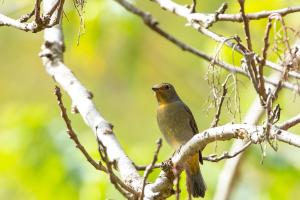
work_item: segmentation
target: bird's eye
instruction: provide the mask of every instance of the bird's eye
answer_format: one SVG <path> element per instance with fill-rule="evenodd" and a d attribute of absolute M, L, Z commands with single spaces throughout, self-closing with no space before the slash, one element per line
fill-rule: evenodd
<path fill-rule="evenodd" d="M 170 86 L 169 85 L 165 85 L 164 89 L 165 88 L 167 90 L 171 89 L 170 88 Z"/>

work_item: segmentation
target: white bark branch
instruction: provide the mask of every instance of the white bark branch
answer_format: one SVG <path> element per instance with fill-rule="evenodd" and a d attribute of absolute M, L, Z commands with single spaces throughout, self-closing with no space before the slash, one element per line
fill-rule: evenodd
<path fill-rule="evenodd" d="M 176 165 L 180 165 L 184 163 L 188 158 L 190 156 L 198 152 L 199 150 L 204 148 L 208 144 L 215 141 L 223 141 L 233 139 L 233 138 L 238 139 L 242 139 L 246 141 L 252 141 L 253 144 L 257 144 L 265 141 L 264 128 L 263 126 L 259 126 L 247 124 L 229 124 L 217 127 L 206 130 L 196 135 L 185 144 L 180 149 L 172 158 L 172 162 Z M 279 141 L 298 147 L 300 147 L 300 136 L 296 135 L 296 134 L 285 131 L 274 126 L 272 126 L 270 135 L 272 139 L 276 138 Z"/>
<path fill-rule="evenodd" d="M 92 100 L 92 95 L 80 82 L 63 62 L 63 55 L 64 47 L 62 30 L 60 25 L 45 30 L 45 43 L 42 48 L 41 57 L 47 73 L 55 79 L 70 96 L 74 105 L 77 109 L 86 123 L 93 131 L 97 139 L 101 140 L 107 149 L 107 153 L 111 161 L 115 161 L 122 178 L 130 187 L 140 192 L 143 181 L 131 161 L 125 153 L 118 142 L 113 132 L 112 127 L 101 115 L 97 110 Z M 234 138 L 243 138 L 249 139 L 254 143 L 262 142 L 263 127 L 244 124 L 227 125 L 206 130 L 201 134 L 197 134 L 172 157 L 172 162 L 176 165 L 180 166 L 185 162 L 189 155 L 196 153 L 200 149 L 207 145 L 207 144 L 216 140 L 228 140 Z M 168 174 L 163 171 L 153 184 L 146 185 L 145 190 L 144 199 L 153 199 L 167 197 L 172 194 L 172 181 L 168 178 Z M 300 137 L 272 126 L 271 132 L 271 136 L 275 137 L 279 140 L 295 146 L 300 147 Z M 56 0 L 44 1 L 44 9 L 49 10 Z"/>
<path fill-rule="evenodd" d="M 14 19 L 0 13 L 0 27 L 3 26 L 13 27 L 14 28 L 28 32 L 29 31 L 35 33 L 44 30 L 45 28 L 49 28 L 54 26 L 58 24 L 61 17 L 61 15 L 63 11 L 62 9 L 64 4 L 64 0 L 60 0 L 56 1 L 56 3 L 51 5 L 52 7 L 46 10 L 44 14 L 40 16 L 40 12 L 39 7 L 41 1 L 37 0 L 36 3 L 39 6 L 36 6 L 37 11 L 38 15 L 36 15 L 34 20 L 32 22 L 28 22 L 22 21 L 24 19 Z M 28 17 L 26 21 L 34 15 L 32 12 L 32 15 L 28 15 L 31 17 Z"/>
<path fill-rule="evenodd" d="M 216 189 L 214 196 L 214 200 L 225 200 L 229 199 L 233 188 L 235 183 L 238 178 L 237 174 L 241 165 L 244 155 L 245 157 L 245 151 L 232 159 L 228 160 L 227 160 L 221 173 L 220 173 Z M 248 110 L 248 111 L 243 121 L 245 123 L 254 125 L 258 123 L 260 119 L 265 112 L 265 110 L 261 105 L 259 97 L 256 97 L 256 98 Z M 235 140 L 232 145 L 230 151 L 236 151 L 236 150 L 241 148 L 245 143 L 244 142 L 239 140 Z M 280 78 L 280 74 L 276 72 L 274 72 L 270 77 L 270 79 L 276 82 L 278 82 Z M 267 85 L 267 87 L 268 91 L 269 89 L 274 90 L 274 85 Z"/>
<path fill-rule="evenodd" d="M 19 21 L 9 17 L 2 14 L 0 14 L 0 27 L 3 26 L 7 26 L 12 27 L 25 31 L 30 31 L 34 30 L 37 25 L 35 22 L 27 23 L 23 23 Z"/>
<path fill-rule="evenodd" d="M 245 141 L 252 141 L 253 144 L 257 144 L 265 141 L 264 132 L 263 126 L 258 126 L 247 124 L 227 124 L 227 125 L 211 128 L 200 133 L 196 135 L 180 148 L 171 159 L 172 163 L 177 166 L 181 167 L 191 155 L 193 155 L 199 151 L 199 149 L 203 149 L 206 145 L 215 141 L 222 141 L 234 139 L 242 139 Z M 280 129 L 274 126 L 272 126 L 270 134 L 271 137 L 283 142 L 300 148 L 300 136 Z M 172 185 L 165 172 L 161 172 L 160 176 L 156 179 L 155 183 L 147 185 L 146 188 L 152 192 L 150 193 L 160 192 L 156 195 L 164 195 L 168 196 L 168 194 L 164 194 L 163 191 L 168 191 Z M 153 198 L 148 199 L 154 199 Z"/>
<path fill-rule="evenodd" d="M 210 15 L 198 13 L 191 13 L 189 9 L 186 7 L 176 3 L 171 0 L 153 0 L 160 5 L 160 7 L 186 19 L 189 25 L 201 33 L 218 42 L 226 45 L 239 53 L 244 54 L 244 49 L 237 44 L 231 41 L 230 39 L 223 36 L 217 34 L 212 31 L 211 31 L 206 28 L 206 24 L 209 23 L 212 18 L 212 16 Z M 277 71 L 283 72 L 283 66 L 277 64 L 267 60 L 266 62 L 266 66 L 267 66 Z M 291 89 L 299 93 L 300 93 L 300 87 L 297 85 L 292 84 L 288 82 L 284 82 L 283 86 L 287 88 Z M 288 73 L 290 77 L 298 78 L 299 80 L 300 75 L 298 72 L 292 71 Z M 273 80 L 266 79 L 266 81 L 272 84 L 274 84 L 275 83 L 271 81 Z M 297 11 L 298 13 L 298 9 L 297 7 Z"/>
<path fill-rule="evenodd" d="M 65 90 L 71 98 L 73 104 L 77 109 L 86 123 L 93 131 L 95 135 L 106 147 L 110 161 L 115 161 L 117 167 L 122 179 L 132 188 L 137 191 L 139 191 L 143 181 L 131 161 L 122 149 L 113 132 L 111 124 L 106 121 L 96 108 L 92 100 L 92 95 L 81 83 L 74 75 L 68 67 L 64 64 L 62 59 L 64 48 L 63 35 L 61 27 L 61 24 L 45 30 L 44 37 L 45 41 L 40 54 L 45 68 L 47 72 Z M 45 11 L 51 9 L 56 0 L 43 1 Z"/>

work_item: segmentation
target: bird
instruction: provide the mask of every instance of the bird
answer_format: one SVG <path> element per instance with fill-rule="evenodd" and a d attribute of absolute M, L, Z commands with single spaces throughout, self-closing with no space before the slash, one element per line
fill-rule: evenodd
<path fill-rule="evenodd" d="M 173 85 L 169 83 L 161 83 L 153 86 L 152 89 L 155 93 L 156 98 L 158 103 L 157 114 L 157 121 L 159 128 L 168 144 L 176 150 L 180 148 L 184 144 L 191 139 L 194 135 L 198 133 L 198 128 L 195 120 L 191 111 L 185 103 L 181 100 L 176 91 Z M 206 190 L 206 185 L 203 178 L 200 170 L 199 163 L 203 164 L 203 160 L 200 150 L 198 155 L 198 153 L 190 157 L 184 165 L 184 168 L 186 172 L 186 177 L 187 189 L 189 193 L 194 197 L 204 197 Z"/>

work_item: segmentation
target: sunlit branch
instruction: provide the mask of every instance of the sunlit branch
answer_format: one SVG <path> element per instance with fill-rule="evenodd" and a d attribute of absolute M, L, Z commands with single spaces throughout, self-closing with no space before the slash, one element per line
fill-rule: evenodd
<path fill-rule="evenodd" d="M 112 129 L 112 125 L 103 118 L 96 108 L 92 98 L 91 92 L 88 91 L 74 75 L 68 67 L 63 62 L 64 43 L 61 26 L 60 24 L 45 30 L 44 36 L 45 40 L 40 56 L 41 57 L 45 68 L 47 72 L 68 94 L 71 98 L 73 104 L 79 112 L 85 122 L 93 131 L 97 139 L 101 141 L 106 148 L 107 154 L 110 162 L 114 162 L 122 179 L 127 185 L 135 191 L 140 191 L 142 184 L 142 179 L 132 163 L 121 147 L 114 134 Z M 43 1 L 45 11 L 47 12 L 52 9 L 53 5 L 57 3 L 57 0 L 47 1 Z"/>
<path fill-rule="evenodd" d="M 172 158 L 172 162 L 176 165 L 183 164 L 188 158 L 190 156 L 194 154 L 201 149 L 202 149 L 208 144 L 215 141 L 221 141 L 230 140 L 234 138 L 243 140 L 250 141 L 254 144 L 259 144 L 265 141 L 264 134 L 264 130 L 263 126 L 250 125 L 246 124 L 227 124 L 227 125 L 211 128 L 200 133 L 196 135 L 184 145 L 180 149 Z M 300 136 L 280 129 L 272 125 L 270 132 L 270 137 L 274 139 L 275 137 L 279 141 L 281 141 L 300 148 Z"/>
<path fill-rule="evenodd" d="M 40 12 L 40 8 L 41 0 L 36 0 L 35 6 L 34 10 L 27 14 L 22 16 L 21 18 L 17 20 L 9 17 L 2 14 L 0 14 L 0 27 L 3 26 L 13 27 L 27 32 L 29 31 L 35 33 L 44 30 L 45 28 L 49 28 L 58 24 L 61 17 L 61 15 L 64 3 L 64 0 L 59 0 L 54 4 L 52 5 L 51 9 L 50 9 L 42 15 Z M 35 16 L 35 19 L 31 22 L 26 22 L 33 16 Z"/>
<path fill-rule="evenodd" d="M 235 51 L 244 55 L 247 53 L 246 48 L 239 43 L 233 42 L 227 38 L 212 31 L 205 28 L 205 25 L 211 21 L 213 17 L 212 16 L 198 13 L 198 15 L 189 12 L 189 9 L 185 7 L 170 0 L 155 0 L 153 1 L 159 4 L 161 8 L 177 15 L 186 19 L 189 25 L 201 33 L 214 40 L 217 42 L 224 44 L 229 47 L 233 49 Z M 270 67 L 279 71 L 283 72 L 285 66 L 281 66 L 274 63 L 270 61 L 266 60 L 266 66 Z M 299 78 L 300 74 L 297 72 L 289 72 L 289 77 Z M 299 12 L 300 11 L 298 7 L 297 8 L 295 12 Z M 300 90 L 299 89 L 298 87 L 296 91 Z M 256 55 L 254 56 L 258 57 L 260 56 Z M 246 17 L 248 16 L 247 14 Z"/>
<path fill-rule="evenodd" d="M 244 70 L 238 66 L 234 66 L 230 64 L 220 60 L 214 58 L 214 57 L 210 56 L 199 50 L 181 41 L 165 31 L 161 28 L 158 25 L 158 23 L 150 14 L 143 11 L 136 7 L 132 4 L 126 0 L 114 0 L 117 2 L 129 11 L 138 16 L 142 18 L 145 24 L 154 31 L 180 48 L 184 51 L 186 51 L 195 55 L 224 69 L 233 73 L 236 73 L 249 77 L 248 73 Z M 292 90 L 298 93 L 300 93 L 300 88 L 298 85 L 288 82 L 285 81 L 282 83 L 285 88 Z M 278 82 L 273 80 L 266 77 L 264 77 L 265 82 L 271 84 L 275 86 L 279 83 Z M 273 68 L 274 67 L 278 66 L 277 70 L 280 71 L 279 68 L 282 68 L 277 65 L 273 63 L 272 64 Z M 225 42 L 229 40 L 223 38 L 220 42 L 227 43 Z M 298 74 L 295 71 L 294 74 Z M 265 61 L 269 63 L 271 62 L 267 61 Z M 234 46 L 234 44 L 231 45 Z"/>
<path fill-rule="evenodd" d="M 286 130 L 294 126 L 295 126 L 300 123 L 300 114 L 299 114 L 294 117 L 286 121 L 279 126 L 280 129 Z"/>

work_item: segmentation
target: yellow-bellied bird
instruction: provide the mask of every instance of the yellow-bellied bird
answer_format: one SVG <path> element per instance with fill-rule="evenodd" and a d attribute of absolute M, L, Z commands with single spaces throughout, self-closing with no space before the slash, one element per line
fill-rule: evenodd
<path fill-rule="evenodd" d="M 153 86 L 152 89 L 155 92 L 158 103 L 157 116 L 157 121 L 160 129 L 166 140 L 174 149 L 177 149 L 199 132 L 194 118 L 190 110 L 180 98 L 177 94 L 174 87 L 168 83 L 162 83 Z M 187 188 L 190 194 L 194 197 L 204 197 L 206 189 L 206 186 L 201 174 L 199 164 L 198 162 L 203 163 L 201 152 L 198 153 L 190 157 L 184 165 L 187 177 Z"/>

